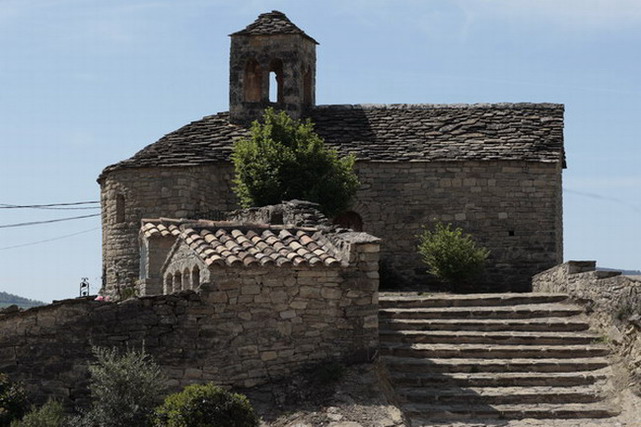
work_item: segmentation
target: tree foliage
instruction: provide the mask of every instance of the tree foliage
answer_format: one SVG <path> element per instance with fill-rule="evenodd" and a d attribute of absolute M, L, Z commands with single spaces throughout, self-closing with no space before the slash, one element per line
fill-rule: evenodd
<path fill-rule="evenodd" d="M 156 425 L 160 427 L 258 427 L 259 419 L 246 397 L 240 394 L 230 393 L 212 383 L 201 385 L 196 384 L 185 387 L 183 391 L 168 396 L 163 405 L 158 408 Z"/>
<path fill-rule="evenodd" d="M 301 199 L 318 203 L 323 211 L 330 216 L 346 210 L 359 185 L 354 169 L 354 156 L 340 158 L 335 150 L 325 147 L 324 142 L 313 130 L 313 125 L 309 120 L 302 122 L 291 118 L 284 112 L 278 113 L 269 108 L 265 111 L 262 124 L 256 121 L 252 124 L 250 138 L 238 141 L 234 146 L 232 158 L 235 169 L 234 190 L 244 207 L 269 205 L 279 203 L 284 200 Z"/>
<path fill-rule="evenodd" d="M 418 250 L 430 273 L 443 282 L 454 288 L 460 288 L 470 285 L 482 272 L 487 258 L 490 252 L 485 248 L 477 247 L 471 235 L 464 233 L 461 228 L 452 228 L 451 224 L 444 225 L 437 222 L 433 231 L 426 228 L 419 238 Z"/>
<path fill-rule="evenodd" d="M 9 426 L 12 421 L 16 419 L 20 419 L 26 411 L 28 406 L 26 393 L 21 385 L 10 380 L 10 379 L 6 374 L 0 373 L 0 427 Z"/>
<path fill-rule="evenodd" d="M 92 400 L 92 409 L 77 421 L 77 425 L 86 426 L 115 427 L 123 426 L 140 427 L 152 426 L 154 409 L 162 400 L 162 395 L 166 387 L 166 380 L 159 367 L 144 351 L 138 352 L 133 350 L 129 350 L 121 354 L 115 349 L 108 349 L 97 347 L 93 349 L 97 362 L 89 368 L 91 376 L 90 388 Z"/>
<path fill-rule="evenodd" d="M 49 399 L 42 407 L 32 407 L 30 411 L 19 421 L 14 421 L 11 423 L 11 427 L 68 427 L 67 417 L 65 415 L 63 406 L 61 402 L 51 399 Z"/>

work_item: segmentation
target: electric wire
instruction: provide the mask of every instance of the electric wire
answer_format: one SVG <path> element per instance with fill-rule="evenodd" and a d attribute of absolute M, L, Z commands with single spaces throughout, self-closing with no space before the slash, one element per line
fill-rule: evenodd
<path fill-rule="evenodd" d="M 36 225 L 53 223 L 73 220 L 87 218 L 100 216 L 102 214 L 98 213 L 96 214 L 85 215 L 79 216 L 62 218 L 50 220 L 42 221 L 37 221 L 20 223 L 0 225 L 0 229 L 18 227 Z"/>
<path fill-rule="evenodd" d="M 23 247 L 30 246 L 43 243 L 55 241 L 75 236 L 91 232 L 96 230 L 101 227 L 95 227 L 90 229 L 70 234 L 60 236 L 48 239 L 20 244 L 9 246 L 4 247 L 0 247 L 0 251 L 5 250 Z"/>
<path fill-rule="evenodd" d="M 85 201 L 81 202 L 56 203 L 44 204 L 22 205 L 9 204 L 5 203 L 0 203 L 0 209 L 20 209 L 25 208 L 48 209 L 95 209 L 100 207 L 74 207 L 70 208 L 69 206 L 75 206 L 93 204 L 99 204 L 101 201 Z"/>

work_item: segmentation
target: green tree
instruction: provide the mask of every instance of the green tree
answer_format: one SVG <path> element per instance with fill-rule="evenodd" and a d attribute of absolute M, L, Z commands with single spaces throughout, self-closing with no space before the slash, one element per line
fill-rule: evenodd
<path fill-rule="evenodd" d="M 418 250 L 430 273 L 453 289 L 464 289 L 472 285 L 474 280 L 478 278 L 484 269 L 485 262 L 490 253 L 486 248 L 477 247 L 471 235 L 464 233 L 461 228 L 452 228 L 451 224 L 444 225 L 437 222 L 433 231 L 426 228 L 419 237 Z"/>
<path fill-rule="evenodd" d="M 264 114 L 262 123 L 255 121 L 252 125 L 250 138 L 238 141 L 234 146 L 232 158 L 235 169 L 234 190 L 244 207 L 269 205 L 279 203 L 284 200 L 301 199 L 318 203 L 325 214 L 334 215 L 346 210 L 359 185 L 354 169 L 354 156 L 339 157 L 337 151 L 324 146 L 324 140 L 313 131 L 313 126 L 310 120 L 302 122 L 291 118 L 284 112 L 277 113 L 269 107 Z"/>
<path fill-rule="evenodd" d="M 96 347 L 93 350 L 97 362 L 89 367 L 91 377 L 90 388 L 92 400 L 92 406 L 91 410 L 75 421 L 75 425 L 82 426 L 118 427 L 122 426 L 139 427 L 146 427 L 153 424 L 154 407 L 162 401 L 162 395 L 166 388 L 166 380 L 159 367 L 144 351 L 140 352 L 129 350 L 122 354 L 115 349 L 108 349 Z"/>
<path fill-rule="evenodd" d="M 21 385 L 10 380 L 10 379 L 6 374 L 0 373 L 0 427 L 9 426 L 12 420 L 19 419 L 26 413 L 28 405 L 26 393 Z"/>

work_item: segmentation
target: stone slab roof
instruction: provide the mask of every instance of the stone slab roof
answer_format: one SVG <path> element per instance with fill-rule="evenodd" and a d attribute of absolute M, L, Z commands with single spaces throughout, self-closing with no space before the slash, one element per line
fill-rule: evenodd
<path fill-rule="evenodd" d="M 289 266 L 339 266 L 340 262 L 333 249 L 323 242 L 318 229 L 309 227 L 293 227 L 263 224 L 250 224 L 225 221 L 162 219 L 144 219 L 141 232 L 146 238 L 172 235 L 184 242 L 208 265 L 218 265 L 231 267 L 240 266 L 274 266 L 278 267 Z"/>
<path fill-rule="evenodd" d="M 242 35 L 265 35 L 288 34 L 299 34 L 311 40 L 315 43 L 318 44 L 315 40 L 308 35 L 289 20 L 285 14 L 279 11 L 273 10 L 272 12 L 260 14 L 254 22 L 242 30 L 231 34 L 231 36 Z"/>
<path fill-rule="evenodd" d="M 450 161 L 473 160 L 519 160 L 550 163 L 564 161 L 563 140 L 563 118 L 564 108 L 562 104 L 503 103 L 499 104 L 408 105 L 404 104 L 386 105 L 333 105 L 316 107 L 309 113 L 315 129 L 325 140 L 328 145 L 338 149 L 341 154 L 353 154 L 361 161 Z M 229 161 L 232 146 L 235 141 L 250 134 L 247 128 L 229 123 L 228 113 L 219 113 L 191 123 L 162 137 L 159 141 L 146 147 L 128 159 L 105 168 L 102 175 L 117 169 L 136 167 L 148 167 L 195 166 L 214 162 Z"/>

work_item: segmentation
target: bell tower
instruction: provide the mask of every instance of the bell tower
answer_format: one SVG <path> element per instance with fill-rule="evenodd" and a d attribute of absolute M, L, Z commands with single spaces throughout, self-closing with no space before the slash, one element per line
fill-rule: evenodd
<path fill-rule="evenodd" d="M 299 118 L 305 115 L 306 110 L 315 105 L 316 49 L 317 42 L 291 22 L 283 12 L 273 11 L 259 15 L 257 20 L 242 30 L 231 34 L 230 67 L 230 122 L 238 124 L 247 124 L 261 117 L 263 110 L 267 107 L 271 106 L 278 110 L 286 111 L 292 117 Z"/>

